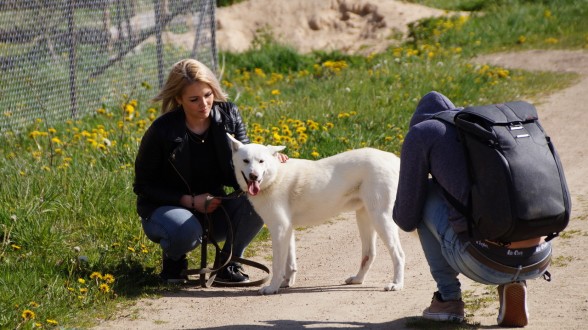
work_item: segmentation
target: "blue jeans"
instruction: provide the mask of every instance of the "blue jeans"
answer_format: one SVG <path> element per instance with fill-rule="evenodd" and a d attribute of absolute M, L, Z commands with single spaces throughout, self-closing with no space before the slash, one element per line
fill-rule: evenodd
<path fill-rule="evenodd" d="M 233 256 L 242 257 L 246 248 L 255 237 L 263 226 L 263 222 L 244 195 L 234 199 L 223 200 L 221 206 L 212 213 L 206 215 L 199 213 L 194 213 L 185 208 L 177 206 L 163 206 L 156 209 L 150 217 L 142 220 L 142 227 L 147 237 L 152 241 L 160 244 L 166 258 L 177 260 L 188 252 L 193 250 L 202 243 L 203 230 L 199 218 L 204 224 L 208 223 L 206 217 L 208 217 L 212 226 L 211 233 L 212 238 L 218 242 L 226 241 L 228 236 L 227 215 L 233 230 L 233 242 L 225 242 L 222 250 L 227 256 L 232 247 Z"/>
<path fill-rule="evenodd" d="M 423 250 L 439 292 L 443 300 L 453 300 L 461 298 L 460 282 L 457 277 L 460 273 L 474 281 L 485 284 L 496 285 L 525 280 L 540 278 L 544 271 L 538 270 L 520 273 L 516 275 L 497 271 L 481 263 L 465 250 L 471 242 L 462 242 L 449 224 L 448 217 L 448 207 L 442 196 L 441 192 L 435 183 L 430 182 L 427 199 L 423 213 L 423 218 L 417 229 Z M 547 249 L 551 250 L 551 244 Z"/>

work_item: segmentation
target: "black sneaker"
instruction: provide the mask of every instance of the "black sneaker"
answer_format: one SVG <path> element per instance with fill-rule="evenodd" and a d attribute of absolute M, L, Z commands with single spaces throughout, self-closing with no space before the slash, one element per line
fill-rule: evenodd
<path fill-rule="evenodd" d="M 243 283 L 249 281 L 249 276 L 243 272 L 243 268 L 241 264 L 236 262 L 229 262 L 226 266 L 217 272 L 214 282 L 219 284 L 226 283 Z"/>
<path fill-rule="evenodd" d="M 162 272 L 161 270 L 160 277 L 163 282 L 170 284 L 180 283 L 184 283 L 188 280 L 186 276 L 182 276 L 182 271 L 187 270 L 188 266 L 188 262 L 186 258 L 186 255 L 182 255 L 179 260 L 175 260 L 168 258 L 167 259 L 164 255 L 163 262 Z"/>

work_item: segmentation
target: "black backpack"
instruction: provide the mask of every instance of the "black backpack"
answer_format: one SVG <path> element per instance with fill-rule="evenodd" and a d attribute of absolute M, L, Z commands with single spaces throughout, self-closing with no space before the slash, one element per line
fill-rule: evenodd
<path fill-rule="evenodd" d="M 567 226 L 570 216 L 571 205 L 569 193 L 561 162 L 550 140 L 539 123 L 537 112 L 534 106 L 525 102 L 517 101 L 503 104 L 467 107 L 459 111 L 443 111 L 433 117 L 453 125 L 457 128 L 460 142 L 465 148 L 471 186 L 468 205 L 464 205 L 442 188 L 447 200 L 461 213 L 467 218 L 470 237 L 477 239 L 486 239 L 506 243 L 545 235 L 549 241 Z"/>

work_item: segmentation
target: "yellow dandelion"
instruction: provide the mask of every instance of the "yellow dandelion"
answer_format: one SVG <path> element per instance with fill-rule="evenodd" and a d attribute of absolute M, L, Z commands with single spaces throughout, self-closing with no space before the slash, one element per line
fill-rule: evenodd
<path fill-rule="evenodd" d="M 26 311 L 25 309 L 21 315 L 24 320 L 29 320 L 34 319 L 36 315 L 35 314 L 33 311 L 26 309 Z"/>
<path fill-rule="evenodd" d="M 106 293 L 110 292 L 110 287 L 106 284 L 102 284 L 99 286 L 99 290 L 104 293 Z"/>
<path fill-rule="evenodd" d="M 550 44 L 555 44 L 559 43 L 559 40 L 556 38 L 551 37 L 546 39 L 545 38 L 545 43 Z"/>
<path fill-rule="evenodd" d="M 271 91 L 271 94 L 274 95 L 280 95 L 280 90 L 276 89 L 275 89 Z"/>
<path fill-rule="evenodd" d="M 282 138 L 277 132 L 274 132 L 272 136 L 272 139 L 275 141 L 273 142 L 280 143 L 282 139 Z"/>
<path fill-rule="evenodd" d="M 136 251 L 135 248 L 131 247 L 127 247 L 127 250 L 131 252 L 135 252 Z"/>
<path fill-rule="evenodd" d="M 115 282 L 115 279 L 113 275 L 111 274 L 105 274 L 102 278 L 105 282 L 110 284 Z"/>
<path fill-rule="evenodd" d="M 311 155 L 312 157 L 317 158 L 321 155 L 319 154 L 316 150 L 312 152 Z"/>
<path fill-rule="evenodd" d="M 15 244 L 11 244 L 12 249 L 15 250 L 20 250 L 21 248 L 20 246 Z"/>
<path fill-rule="evenodd" d="M 46 322 L 48 324 L 53 326 L 58 325 L 58 322 L 55 320 L 51 319 L 47 319 Z"/>
<path fill-rule="evenodd" d="M 86 282 L 85 279 L 81 278 L 78 278 L 78 283 L 83 284 L 87 283 Z"/>
<path fill-rule="evenodd" d="M 102 274 L 98 272 L 93 272 L 90 276 L 91 279 L 102 279 Z"/>
<path fill-rule="evenodd" d="M 263 144 L 265 141 L 264 137 L 259 135 L 257 135 L 253 137 L 253 142 L 259 144 Z"/>
<path fill-rule="evenodd" d="M 88 289 L 86 288 L 80 288 L 79 291 L 81 294 L 86 294 L 88 291 Z"/>
<path fill-rule="evenodd" d="M 255 68 L 254 71 L 255 75 L 259 76 L 257 77 L 265 78 L 266 76 L 266 75 L 263 70 L 264 69 L 259 68 Z"/>
<path fill-rule="evenodd" d="M 308 140 L 308 136 L 305 134 L 300 134 L 297 139 L 297 141 L 301 144 L 305 144 Z"/>
<path fill-rule="evenodd" d="M 124 108 L 124 110 L 128 115 L 132 115 L 135 111 L 135 107 L 131 104 L 126 104 Z"/>
<path fill-rule="evenodd" d="M 510 71 L 506 69 L 498 69 L 497 72 L 496 72 L 499 78 L 505 78 L 509 77 Z"/>

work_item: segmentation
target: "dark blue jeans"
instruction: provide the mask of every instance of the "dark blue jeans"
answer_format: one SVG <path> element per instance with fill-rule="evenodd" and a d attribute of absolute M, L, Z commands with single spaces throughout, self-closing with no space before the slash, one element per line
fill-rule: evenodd
<path fill-rule="evenodd" d="M 183 255 L 193 250 L 202 243 L 203 228 L 198 220 L 202 220 L 202 224 L 207 224 L 206 215 L 192 212 L 185 208 L 177 206 L 162 206 L 155 210 L 149 218 L 142 220 L 143 229 L 147 237 L 155 243 L 159 243 L 166 257 L 177 261 Z M 233 242 L 225 242 L 222 249 L 224 253 L 228 253 L 232 247 L 233 256 L 242 257 L 245 249 L 258 233 L 263 226 L 263 222 L 244 195 L 234 199 L 223 200 L 221 206 L 212 213 L 208 214 L 212 227 L 212 238 L 218 242 L 226 241 L 228 236 L 227 215 L 233 230 Z"/>

